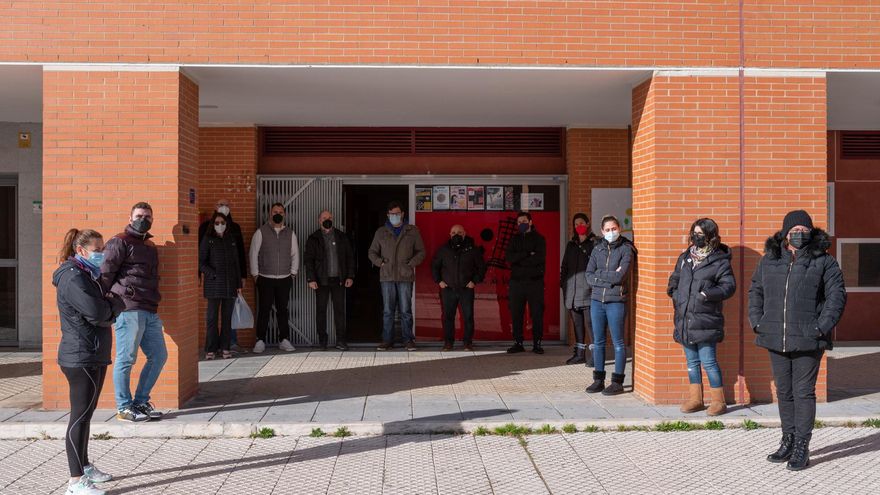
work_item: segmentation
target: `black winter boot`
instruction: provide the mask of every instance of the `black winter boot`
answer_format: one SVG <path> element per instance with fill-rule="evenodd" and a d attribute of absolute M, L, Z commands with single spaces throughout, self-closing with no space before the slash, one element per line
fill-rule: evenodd
<path fill-rule="evenodd" d="M 616 395 L 624 393 L 623 383 L 625 378 L 625 374 L 612 373 L 611 384 L 607 387 L 606 387 L 602 393 L 607 396 Z"/>
<path fill-rule="evenodd" d="M 573 356 L 566 361 L 566 365 L 580 364 L 585 362 L 585 357 L 584 348 L 579 346 L 581 345 L 576 345 L 574 349 Z"/>
<path fill-rule="evenodd" d="M 780 445 L 777 451 L 768 455 L 767 458 L 768 462 L 779 463 L 786 462 L 791 458 L 792 454 L 794 439 L 794 433 L 783 433 Z"/>
<path fill-rule="evenodd" d="M 506 352 L 511 354 L 525 352 L 522 342 L 515 342 L 514 345 L 509 348 L 508 348 Z"/>
<path fill-rule="evenodd" d="M 805 469 L 810 466 L 809 457 L 809 440 L 799 438 L 795 438 L 793 447 L 790 459 L 787 464 L 787 469 L 793 471 L 799 471 Z"/>
<path fill-rule="evenodd" d="M 533 343 L 532 352 L 539 355 L 544 354 L 544 350 L 541 344 L 541 340 L 534 340 Z"/>
<path fill-rule="evenodd" d="M 595 368 L 593 355 L 592 351 L 592 347 L 588 345 L 585 349 L 585 366 L 591 368 Z"/>
<path fill-rule="evenodd" d="M 585 393 L 595 393 L 602 392 L 605 388 L 605 384 L 606 372 L 602 371 L 593 371 L 593 383 L 586 388 Z"/>

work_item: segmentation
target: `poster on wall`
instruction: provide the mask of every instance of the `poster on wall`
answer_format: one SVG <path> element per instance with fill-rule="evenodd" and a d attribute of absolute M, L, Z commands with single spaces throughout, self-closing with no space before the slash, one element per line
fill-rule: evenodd
<path fill-rule="evenodd" d="M 499 211 L 504 210 L 504 188 L 501 186 L 486 186 L 486 209 L 488 210 Z"/>
<path fill-rule="evenodd" d="M 593 226 L 594 231 L 598 231 L 601 227 L 599 224 L 602 218 L 607 215 L 613 215 L 617 217 L 621 225 L 621 235 L 633 240 L 632 201 L 632 189 L 628 188 L 594 188 L 591 195 L 592 201 L 592 218 L 595 219 Z"/>
<path fill-rule="evenodd" d="M 525 211 L 544 210 L 544 193 L 521 193 L 520 198 L 521 209 Z"/>
<path fill-rule="evenodd" d="M 513 187 L 505 186 L 504 189 L 504 209 L 509 211 L 513 211 L 517 209 L 515 202 L 515 195 Z"/>
<path fill-rule="evenodd" d="M 416 206 L 416 211 L 425 212 L 429 212 L 433 210 L 432 205 L 432 188 L 428 187 L 417 187 L 415 192 Z"/>
<path fill-rule="evenodd" d="M 467 210 L 467 186 L 450 186 L 449 193 L 449 209 L 454 210 Z"/>
<path fill-rule="evenodd" d="M 449 186 L 433 186 L 433 210 L 445 210 L 449 209 Z"/>
<path fill-rule="evenodd" d="M 485 210 L 485 186 L 468 186 L 467 190 L 468 204 L 468 210 Z"/>

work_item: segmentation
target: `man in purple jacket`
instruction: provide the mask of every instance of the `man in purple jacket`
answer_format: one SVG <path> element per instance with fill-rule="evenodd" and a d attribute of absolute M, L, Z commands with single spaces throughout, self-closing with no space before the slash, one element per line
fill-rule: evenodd
<path fill-rule="evenodd" d="M 157 312 L 161 297 L 159 292 L 158 253 L 149 233 L 153 219 L 152 207 L 147 203 L 141 202 L 133 206 L 130 216 L 130 222 L 123 233 L 117 234 L 105 244 L 105 257 L 101 269 L 101 282 L 103 289 L 121 297 L 125 304 L 125 309 L 115 320 L 116 353 L 113 374 L 118 420 L 135 422 L 161 419 L 162 413 L 156 410 L 149 401 L 152 388 L 156 383 L 167 358 L 162 322 Z M 142 349 L 147 360 L 142 370 L 135 394 L 132 399 L 130 387 L 130 374 L 137 357 L 138 348 Z"/>

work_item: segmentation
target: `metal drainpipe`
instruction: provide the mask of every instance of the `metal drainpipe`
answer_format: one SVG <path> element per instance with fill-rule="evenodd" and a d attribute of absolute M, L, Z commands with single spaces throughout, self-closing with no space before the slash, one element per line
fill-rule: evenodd
<path fill-rule="evenodd" d="M 744 100 L 744 74 L 745 56 L 744 33 L 744 0 L 739 0 L 739 66 L 738 70 L 739 108 L 739 179 L 740 183 L 739 198 L 739 253 L 740 257 L 739 270 L 739 276 L 740 284 L 744 284 L 745 278 L 745 155 L 744 149 L 745 145 L 744 113 L 745 109 Z M 739 345 L 738 368 L 738 387 L 739 391 L 737 403 L 745 405 L 745 380 L 744 373 L 745 361 L 744 357 L 745 325 L 744 312 L 746 308 L 745 290 L 740 287 L 739 294 L 740 309 L 739 314 Z"/>

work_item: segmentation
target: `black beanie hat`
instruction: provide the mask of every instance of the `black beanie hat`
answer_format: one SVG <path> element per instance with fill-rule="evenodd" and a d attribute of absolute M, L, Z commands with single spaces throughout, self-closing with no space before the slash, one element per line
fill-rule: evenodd
<path fill-rule="evenodd" d="M 804 226 L 812 230 L 813 226 L 812 220 L 809 214 L 803 210 L 795 210 L 786 214 L 784 218 L 783 225 L 781 232 L 783 236 L 787 236 L 788 232 L 794 227 L 798 225 Z"/>

